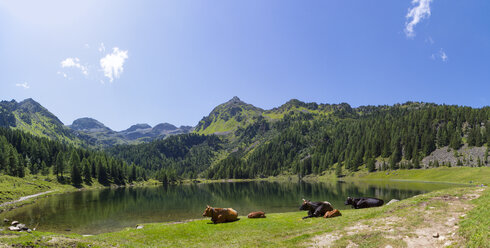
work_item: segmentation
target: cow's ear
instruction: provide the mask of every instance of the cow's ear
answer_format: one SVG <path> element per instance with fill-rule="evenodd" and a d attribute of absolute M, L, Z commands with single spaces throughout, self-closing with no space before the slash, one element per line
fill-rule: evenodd
<path fill-rule="evenodd" d="M 209 204 L 208 206 L 207 204 L 207 208 L 210 208 Z"/>
<path fill-rule="evenodd" d="M 303 200 L 302 198 L 303 202 L 307 202 L 306 201 L 303 197 Z"/>

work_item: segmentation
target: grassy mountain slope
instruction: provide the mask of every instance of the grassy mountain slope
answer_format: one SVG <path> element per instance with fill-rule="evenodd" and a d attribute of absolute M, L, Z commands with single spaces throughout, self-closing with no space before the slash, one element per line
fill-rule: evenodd
<path fill-rule="evenodd" d="M 0 102 L 0 126 L 9 127 L 30 133 L 40 137 L 45 137 L 57 140 L 65 144 L 70 144 L 79 146 L 84 143 L 81 138 L 77 136 L 77 134 L 68 128 L 54 115 L 45 108 L 31 98 L 30 98 L 18 103 L 14 100 L 10 101 L 11 102 L 5 101 Z"/>

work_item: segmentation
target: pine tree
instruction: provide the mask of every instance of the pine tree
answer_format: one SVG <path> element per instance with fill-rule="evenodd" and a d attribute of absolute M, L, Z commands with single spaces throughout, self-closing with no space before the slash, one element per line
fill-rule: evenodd
<path fill-rule="evenodd" d="M 342 166 L 340 162 L 339 162 L 336 167 L 335 173 L 337 177 L 341 177 L 342 175 Z"/>
<path fill-rule="evenodd" d="M 87 185 L 91 185 L 92 183 L 92 178 L 91 169 L 88 161 L 87 158 L 83 158 L 82 160 L 83 176 L 84 181 Z"/>
<path fill-rule="evenodd" d="M 457 150 L 461 147 L 461 138 L 458 132 L 454 132 L 452 138 L 451 136 L 450 146 L 452 149 Z"/>
<path fill-rule="evenodd" d="M 74 151 L 76 150 L 72 151 L 70 159 L 71 173 L 71 180 L 72 184 L 76 187 L 80 187 L 82 184 L 82 179 L 80 167 L 80 159 L 76 151 Z"/>
<path fill-rule="evenodd" d="M 44 177 L 45 176 L 49 175 L 49 168 L 46 164 L 45 161 L 42 161 L 41 164 L 41 173 Z"/>
<path fill-rule="evenodd" d="M 63 174 L 65 167 L 64 160 L 63 156 L 61 152 L 58 152 L 57 157 L 56 155 L 55 171 L 57 178 L 60 175 L 61 178 L 63 178 Z"/>
<path fill-rule="evenodd" d="M 371 159 L 368 159 L 367 164 L 367 168 L 369 172 L 374 172 L 376 170 L 375 165 L 375 160 L 373 158 L 369 158 Z"/>

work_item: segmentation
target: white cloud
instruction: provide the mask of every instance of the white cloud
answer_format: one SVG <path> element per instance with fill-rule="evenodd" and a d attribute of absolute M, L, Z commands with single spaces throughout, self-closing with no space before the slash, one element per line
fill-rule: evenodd
<path fill-rule="evenodd" d="M 443 62 L 447 62 L 448 58 L 448 57 L 444 50 L 441 48 L 439 52 L 439 56 L 440 58 Z"/>
<path fill-rule="evenodd" d="M 76 58 L 67 58 L 61 62 L 61 67 L 64 68 L 68 68 L 72 67 L 80 69 L 81 71 L 84 75 L 88 75 L 88 69 L 87 67 L 82 65 L 79 63 L 79 59 L 75 57 Z"/>
<path fill-rule="evenodd" d="M 100 60 L 100 65 L 103 71 L 105 76 L 108 78 L 110 82 L 113 82 L 114 78 L 119 78 L 120 74 L 122 73 L 124 69 L 123 66 L 125 61 L 128 57 L 128 51 L 120 50 L 116 47 L 114 47 L 112 53 L 108 54 Z"/>
<path fill-rule="evenodd" d="M 30 87 L 27 82 L 23 82 L 25 83 L 18 83 L 14 85 L 17 87 L 21 87 L 25 89 L 29 89 Z"/>
<path fill-rule="evenodd" d="M 63 76 L 65 78 L 69 77 L 68 76 L 66 73 L 59 71 L 58 70 L 57 74 Z"/>
<path fill-rule="evenodd" d="M 100 52 L 105 52 L 106 50 L 104 44 L 105 43 L 100 43 L 98 50 Z"/>
<path fill-rule="evenodd" d="M 409 8 L 406 17 L 407 20 L 405 24 L 405 33 L 407 37 L 411 38 L 415 36 L 415 33 L 414 28 L 422 19 L 430 17 L 431 13 L 430 6 L 430 2 L 431 4 L 432 0 L 412 0 L 412 5 L 415 5 L 411 8 Z"/>
<path fill-rule="evenodd" d="M 447 62 L 448 61 L 448 57 L 446 53 L 443 49 L 444 48 L 441 48 L 438 53 L 435 53 L 431 55 L 431 59 L 434 60 L 439 59 L 443 62 Z"/>

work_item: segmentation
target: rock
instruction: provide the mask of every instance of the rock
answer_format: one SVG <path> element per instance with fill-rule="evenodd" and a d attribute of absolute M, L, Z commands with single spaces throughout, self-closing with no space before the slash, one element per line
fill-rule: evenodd
<path fill-rule="evenodd" d="M 67 231 L 68 232 L 72 230 L 70 229 L 65 229 L 65 231 Z"/>
<path fill-rule="evenodd" d="M 331 218 L 341 216 L 341 214 L 339 210 L 335 209 L 331 211 L 327 211 L 324 216 L 324 218 Z"/>
<path fill-rule="evenodd" d="M 31 229 L 27 229 L 27 232 L 30 233 L 33 231 Z"/>
<path fill-rule="evenodd" d="M 15 226 L 10 226 L 9 229 L 11 231 L 20 231 L 21 229 Z"/>
<path fill-rule="evenodd" d="M 3 232 L 5 230 L 2 228 L 0 228 L 0 232 Z"/>
<path fill-rule="evenodd" d="M 400 201 L 396 199 L 393 199 L 389 201 L 386 205 L 390 205 L 390 204 Z"/>
<path fill-rule="evenodd" d="M 434 233 L 433 236 L 433 238 L 439 238 L 439 233 Z"/>
<path fill-rule="evenodd" d="M 28 229 L 25 224 L 20 224 L 20 223 L 16 226 L 22 230 L 27 230 Z"/>
<path fill-rule="evenodd" d="M 5 223 L 9 222 L 9 219 L 5 218 L 4 217 L 4 221 Z"/>
<path fill-rule="evenodd" d="M 18 222 L 20 221 L 12 221 L 11 225 L 14 226 L 20 223 Z"/>
<path fill-rule="evenodd" d="M 136 229 L 141 229 L 145 226 L 141 225 L 138 225 L 137 224 Z"/>

